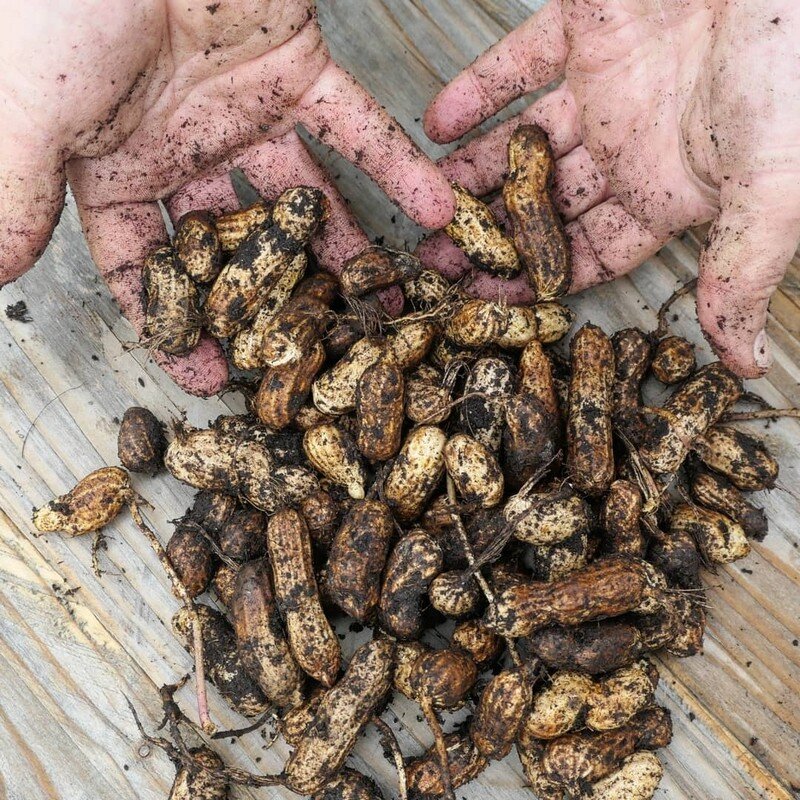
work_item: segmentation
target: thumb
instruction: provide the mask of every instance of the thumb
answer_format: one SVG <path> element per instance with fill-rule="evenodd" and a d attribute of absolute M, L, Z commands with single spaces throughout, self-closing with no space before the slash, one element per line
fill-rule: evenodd
<path fill-rule="evenodd" d="M 66 182 L 63 162 L 55 144 L 30 132 L 15 131 L 13 125 L 4 128 L 0 143 L 0 287 L 16 279 L 33 266 L 48 244 L 63 207 Z M 0 104 L 0 116 L 8 122 L 9 116 L 4 114 Z"/>
<path fill-rule="evenodd" d="M 760 377 L 770 368 L 772 359 L 765 329 L 770 298 L 781 281 L 800 239 L 800 190 L 792 176 L 769 174 L 738 181 L 731 179 L 721 191 L 721 211 L 711 227 L 700 258 L 697 297 L 698 318 L 705 335 L 721 360 L 731 369 L 744 377 Z"/>

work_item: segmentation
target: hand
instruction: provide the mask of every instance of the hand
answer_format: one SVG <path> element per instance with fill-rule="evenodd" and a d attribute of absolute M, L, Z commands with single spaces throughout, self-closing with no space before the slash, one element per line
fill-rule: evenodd
<path fill-rule="evenodd" d="M 744 377 L 763 375 L 771 363 L 765 328 L 769 298 L 782 278 L 800 237 L 800 6 L 792 0 L 552 0 L 535 15 L 476 60 L 436 97 L 424 117 L 427 134 L 438 143 L 454 140 L 520 96 L 565 75 L 565 82 L 517 116 L 442 160 L 443 172 L 479 195 L 500 187 L 506 168 L 505 142 L 519 121 L 536 122 L 548 132 L 556 157 L 555 195 L 571 241 L 574 270 L 573 292 L 630 272 L 682 229 L 713 220 L 700 260 L 697 305 L 701 327 L 720 358 Z M 467 267 L 439 235 L 420 251 L 455 273 Z M 481 274 L 475 288 L 490 295 L 502 291 L 512 300 L 530 300 L 530 292 L 519 279 L 501 288 L 496 280 Z"/>
<path fill-rule="evenodd" d="M 239 207 L 228 172 L 238 166 L 265 198 L 272 199 L 287 187 L 300 184 L 321 186 L 331 200 L 331 217 L 312 245 L 322 264 L 333 271 L 368 243 L 338 192 L 305 148 L 295 130 L 298 123 L 368 173 L 417 223 L 438 228 L 452 217 L 454 201 L 448 183 L 361 86 L 332 61 L 321 36 L 312 0 L 98 0 L 91 2 L 36 3 L 24 16 L 4 0 L 0 54 L 0 287 L 28 270 L 46 247 L 63 205 L 67 178 L 75 196 L 92 256 L 125 314 L 139 333 L 143 324 L 141 265 L 146 253 L 168 238 L 158 203 L 163 198 L 173 221 L 190 209 L 207 208 L 219 213 Z M 217 392 L 227 381 L 227 366 L 219 345 L 205 335 L 196 349 L 183 358 L 157 354 L 160 365 L 184 388 L 202 396 Z"/>

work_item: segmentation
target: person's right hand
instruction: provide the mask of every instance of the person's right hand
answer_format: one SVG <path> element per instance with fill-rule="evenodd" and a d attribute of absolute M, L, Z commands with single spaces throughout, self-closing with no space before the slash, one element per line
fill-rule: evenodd
<path fill-rule="evenodd" d="M 99 0 L 84 2 L 35 0 L 21 12 L 16 2 L 0 1 L 0 287 L 28 270 L 46 247 L 63 206 L 66 179 L 74 192 L 91 253 L 124 313 L 140 333 L 144 322 L 141 267 L 145 254 L 168 238 L 158 203 L 164 198 L 173 221 L 192 208 L 220 213 L 239 207 L 228 172 L 238 166 L 266 199 L 273 199 L 287 187 L 304 184 L 322 187 L 331 202 L 331 216 L 312 245 L 322 265 L 334 271 L 368 243 L 340 195 L 305 148 L 294 127 L 299 123 L 369 174 L 417 223 L 438 228 L 451 218 L 455 205 L 448 182 L 359 84 L 332 61 L 322 38 L 311 0 Z M 227 363 L 217 342 L 204 336 L 196 349 L 183 358 L 154 354 L 161 365 L 184 389 L 203 396 L 217 392 L 227 381 Z"/>
<path fill-rule="evenodd" d="M 511 132 L 521 121 L 538 123 L 548 132 L 556 157 L 555 196 L 571 241 L 574 275 L 572 292 L 613 279 L 637 267 L 671 237 L 690 226 L 713 220 L 700 260 L 697 302 L 700 324 L 722 361 L 745 377 L 762 375 L 771 363 L 765 327 L 769 301 L 800 239 L 800 6 L 796 0 L 551 0 L 543 9 L 476 60 L 438 95 L 424 116 L 427 134 L 438 143 L 454 140 L 517 98 L 564 75 L 566 81 L 514 119 L 475 139 L 440 162 L 446 174 L 480 196 L 500 187 L 507 169 L 506 144 Z M 454 276 L 467 269 L 462 256 L 438 234 L 420 248 L 422 256 Z M 533 299 L 523 279 L 503 285 L 481 273 L 472 288 L 487 295 L 505 294 L 511 302 Z"/>

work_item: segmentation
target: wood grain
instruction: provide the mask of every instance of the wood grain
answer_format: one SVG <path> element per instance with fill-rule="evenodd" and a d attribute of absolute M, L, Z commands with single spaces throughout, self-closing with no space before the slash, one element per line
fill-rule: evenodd
<path fill-rule="evenodd" d="M 36 269 L 0 293 L 0 307 L 25 298 L 34 320 L 29 325 L 0 318 L 0 682 L 0 798 L 155 800 L 166 796 L 174 771 L 163 754 L 143 751 L 124 698 L 129 697 L 151 729 L 159 720 L 156 686 L 187 673 L 191 661 L 169 631 L 169 620 L 177 605 L 153 554 L 126 516 L 110 526 L 108 550 L 101 558 L 109 572 L 99 581 L 91 571 L 90 540 L 31 535 L 30 509 L 66 489 L 90 469 L 116 462 L 116 429 L 124 410 L 134 403 L 152 408 L 166 423 L 184 414 L 197 425 L 241 406 L 241 397 L 196 401 L 174 387 L 141 349 L 132 346 L 133 334 L 91 266 L 72 201 L 68 203 L 50 246 Z M 748 559 L 709 575 L 711 609 L 705 655 L 664 661 L 660 697 L 673 713 L 676 740 L 661 754 L 667 770 L 658 798 L 709 800 L 793 797 L 800 785 L 800 646 L 800 538 L 797 521 L 800 510 L 800 423 L 788 420 L 771 425 L 749 424 L 765 436 L 782 463 L 779 488 L 760 498 L 770 516 L 770 534 Z M 444 82 L 541 3 L 438 0 L 325 0 L 319 11 L 333 50 L 433 156 L 446 151 L 424 141 L 419 121 L 424 106 Z M 696 270 L 701 232 L 675 240 L 628 278 L 570 300 L 580 323 L 588 319 L 610 330 L 632 324 L 652 328 L 655 308 Z M 800 259 L 795 259 L 769 318 L 777 363 L 769 378 L 751 386 L 774 404 L 800 404 Z M 374 185 L 334 155 L 320 152 L 370 233 L 396 244 L 413 244 L 420 232 L 382 197 Z M 152 505 L 145 515 L 165 540 L 172 520 L 190 504 L 191 491 L 162 475 L 137 479 L 136 487 Z M 517 758 L 493 765 L 476 784 L 458 791 L 459 797 L 501 800 L 529 796 Z M 286 746 L 255 734 L 221 748 L 230 763 L 265 772 L 279 771 L 287 753 Z M 405 754 L 415 755 L 432 742 L 414 704 L 401 698 L 383 716 L 396 728 Z M 360 740 L 351 762 L 378 780 L 389 797 L 395 795 L 393 773 L 374 734 Z M 711 358 L 698 332 L 691 297 L 676 304 L 673 330 L 697 342 L 702 359 Z M 242 722 L 211 692 L 212 713 L 221 725 L 234 728 Z M 273 789 L 256 792 L 236 790 L 235 797 L 293 796 Z"/>

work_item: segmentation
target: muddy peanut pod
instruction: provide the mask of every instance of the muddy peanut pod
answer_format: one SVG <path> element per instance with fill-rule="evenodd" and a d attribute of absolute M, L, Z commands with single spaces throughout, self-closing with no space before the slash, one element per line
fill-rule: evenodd
<path fill-rule="evenodd" d="M 488 760 L 483 756 L 467 734 L 455 732 L 444 737 L 450 775 L 453 788 L 461 786 L 478 777 L 488 766 Z M 425 754 L 410 761 L 407 766 L 407 777 L 410 796 L 422 800 L 445 796 L 445 783 L 436 747 L 431 747 Z"/>
<path fill-rule="evenodd" d="M 503 434 L 503 467 L 505 476 L 510 485 L 520 487 L 532 476 L 555 458 L 558 448 L 559 433 L 555 419 L 550 412 L 546 410 L 540 400 L 532 394 L 511 397 L 506 405 L 505 418 L 506 425 Z"/>
<path fill-rule="evenodd" d="M 219 601 L 224 605 L 229 607 L 233 601 L 235 590 L 236 581 L 240 567 L 239 565 L 232 565 L 221 563 L 217 568 L 212 580 L 211 585 Z"/>
<path fill-rule="evenodd" d="M 84 477 L 67 493 L 34 510 L 32 520 L 35 528 L 40 532 L 62 532 L 71 536 L 79 535 L 99 530 L 111 522 L 134 497 L 127 472 L 117 467 L 106 467 L 97 470 Z"/>
<path fill-rule="evenodd" d="M 666 533 L 657 528 L 651 528 L 647 559 L 665 575 L 670 585 L 685 589 L 692 589 L 700 587 L 700 571 L 702 564 L 695 540 L 690 532 L 680 525 Z"/>
<path fill-rule="evenodd" d="M 612 556 L 596 561 L 559 581 L 547 583 L 533 581 L 522 583 L 504 590 L 497 597 L 496 605 L 487 612 L 486 621 L 496 632 L 513 637 L 525 636 L 548 624 L 577 625 L 590 620 L 616 616 L 638 609 L 647 596 L 652 582 L 651 572 L 646 562 L 622 556 Z"/>
<path fill-rule="evenodd" d="M 465 383 L 464 392 L 465 398 L 460 407 L 459 420 L 459 428 L 465 433 L 473 437 L 494 453 L 499 453 L 502 441 L 503 428 L 505 421 L 505 405 L 513 393 L 513 376 L 507 361 L 497 358 L 484 358 L 476 361 Z"/>
<path fill-rule="evenodd" d="M 502 652 L 504 645 L 502 638 L 492 631 L 480 620 L 466 620 L 458 623 L 454 628 L 451 639 L 451 647 L 459 648 L 468 652 L 478 667 L 482 669 L 497 659 Z"/>
<path fill-rule="evenodd" d="M 234 512 L 223 525 L 218 536 L 218 541 L 221 551 L 227 556 L 238 561 L 246 561 L 264 554 L 266 539 L 266 519 L 264 514 L 257 509 L 245 508 Z"/>
<path fill-rule="evenodd" d="M 123 466 L 130 471 L 154 474 L 163 466 L 163 458 L 167 445 L 162 424 L 148 409 L 140 407 L 130 407 L 123 416 L 118 435 L 118 456 Z"/>
<path fill-rule="evenodd" d="M 432 380 L 428 377 L 420 376 L 416 372 L 407 380 L 405 388 L 405 414 L 413 423 L 438 425 L 445 421 L 450 415 L 452 398 L 450 390 L 438 380 Z"/>
<path fill-rule="evenodd" d="M 444 456 L 446 468 L 464 502 L 468 504 L 476 504 L 483 509 L 497 505 L 501 500 L 504 492 L 504 482 L 503 475 L 497 460 L 489 449 L 475 439 L 465 434 L 456 434 L 449 439 L 444 449 Z"/>
<path fill-rule="evenodd" d="M 386 351 L 394 360 L 401 370 L 413 369 L 421 364 L 430 350 L 438 332 L 438 326 L 430 320 L 411 320 L 413 321 L 395 322 L 396 332 L 386 338 Z"/>
<path fill-rule="evenodd" d="M 673 624 L 674 635 L 665 646 L 667 651 L 671 654 L 681 658 L 694 655 L 702 651 L 702 645 L 705 631 L 706 613 L 702 604 L 694 601 L 685 595 L 679 595 L 673 598 L 673 604 L 675 612 Z"/>
<path fill-rule="evenodd" d="M 458 345 L 447 337 L 443 335 L 438 337 L 434 344 L 430 354 L 430 363 L 437 368 L 444 370 L 450 365 L 456 363 L 470 364 L 476 357 L 476 351 L 468 348 L 462 347 Z"/>
<path fill-rule="evenodd" d="M 654 376 L 661 382 L 668 385 L 676 384 L 690 377 L 696 368 L 696 363 L 694 347 L 688 340 L 679 336 L 670 336 L 661 340 L 656 346 L 651 365 L 651 370 Z"/>
<path fill-rule="evenodd" d="M 779 473 L 779 467 L 777 462 L 760 439 L 729 426 L 715 426 L 694 442 L 694 448 L 701 461 L 710 469 L 723 475 L 742 491 L 758 491 L 773 488 Z"/>
<path fill-rule="evenodd" d="M 313 794 L 323 789 L 339 772 L 360 734 L 390 690 L 395 643 L 388 639 L 375 639 L 363 645 L 355 652 L 345 673 L 338 683 L 324 694 L 315 715 L 288 761 L 285 770 L 288 787 L 299 794 Z"/>
<path fill-rule="evenodd" d="M 439 272 L 432 269 L 426 268 L 419 271 L 417 275 L 403 283 L 403 290 L 406 298 L 416 310 L 425 311 L 433 309 L 445 300 L 451 290 L 447 279 Z"/>
<path fill-rule="evenodd" d="M 221 268 L 222 254 L 219 237 L 213 217 L 207 211 L 190 211 L 182 216 L 176 224 L 173 244 L 178 265 L 197 283 L 208 283 L 216 278 Z"/>
<path fill-rule="evenodd" d="M 253 403 L 253 409 L 261 421 L 269 427 L 278 430 L 288 427 L 292 422 L 307 399 L 314 379 L 324 363 L 326 356 L 323 346 L 318 342 L 311 346 L 305 357 L 287 366 L 270 368 L 265 371 L 260 386 Z"/>
<path fill-rule="evenodd" d="M 641 457 L 647 467 L 657 473 L 673 473 L 681 466 L 691 448 L 702 434 L 712 425 L 734 404 L 741 394 L 741 381 L 718 361 L 700 369 L 673 394 L 662 409 L 649 408 L 649 414 L 653 417 L 640 448 Z"/>
<path fill-rule="evenodd" d="M 608 489 L 614 476 L 615 467 L 611 427 L 612 393 L 615 371 L 614 351 L 608 338 L 597 326 L 587 324 L 577 332 L 572 341 L 570 350 L 572 370 L 569 395 L 569 413 L 566 432 L 568 469 L 573 485 L 581 492 L 592 495 L 602 494 Z"/>
<path fill-rule="evenodd" d="M 329 553 L 327 573 L 327 594 L 347 614 L 362 622 L 370 621 L 377 610 L 380 597 L 380 583 L 394 529 L 391 513 L 386 503 L 375 500 L 357 501 L 348 513 L 333 540 Z"/>
<path fill-rule="evenodd" d="M 305 253 L 301 252 L 291 260 L 285 270 L 275 281 L 261 307 L 249 325 L 238 332 L 232 342 L 230 349 L 231 359 L 236 367 L 243 370 L 259 369 L 265 366 L 263 347 L 265 334 L 276 315 L 289 300 L 294 289 L 306 270 L 308 260 Z"/>
<path fill-rule="evenodd" d="M 212 286 L 204 306 L 210 332 L 218 338 L 226 338 L 236 333 L 257 314 L 267 297 L 270 289 L 302 249 L 326 214 L 326 199 L 319 189 L 299 187 L 286 191 L 276 200 L 270 221 L 253 230 L 239 246 Z"/>
<path fill-rule="evenodd" d="M 521 125 L 514 132 L 508 146 L 509 176 L 502 190 L 514 243 L 527 276 L 539 299 L 548 299 L 567 294 L 572 278 L 570 252 L 563 225 L 550 196 L 554 172 L 554 158 L 545 132 L 536 125 Z"/>
<path fill-rule="evenodd" d="M 207 676 L 225 700 L 238 712 L 246 716 L 256 716 L 265 712 L 269 704 L 262 691 L 245 667 L 239 656 L 234 630 L 221 613 L 205 605 L 199 603 L 196 607 L 201 623 L 205 667 Z M 191 617 L 187 609 L 182 607 L 173 617 L 172 622 L 173 628 L 187 651 L 191 651 L 193 625 Z"/>
<path fill-rule="evenodd" d="M 295 296 L 279 310 L 265 328 L 262 343 L 262 354 L 264 365 L 275 368 L 292 366 L 307 358 L 308 354 L 318 345 L 330 318 L 328 302 L 308 293 L 302 293 Z"/>
<path fill-rule="evenodd" d="M 434 609 L 445 616 L 455 619 L 464 619 L 478 614 L 483 606 L 483 594 L 474 578 L 465 579 L 461 571 L 455 570 L 441 573 L 433 580 L 429 588 L 428 593 L 431 605 Z"/>
<path fill-rule="evenodd" d="M 527 553 L 526 562 L 531 569 L 533 579 L 550 582 L 559 580 L 584 567 L 588 564 L 596 549 L 586 532 L 578 531 L 572 536 L 553 545 L 530 545 Z"/>
<path fill-rule="evenodd" d="M 326 690 L 320 686 L 316 686 L 311 691 L 307 699 L 299 705 L 284 711 L 279 719 L 279 727 L 281 734 L 290 746 L 295 747 L 301 739 L 305 731 L 313 720 L 321 702 Z"/>
<path fill-rule="evenodd" d="M 271 455 L 268 441 L 257 432 L 253 432 L 240 440 L 235 449 L 233 458 L 234 464 L 233 477 L 229 485 L 228 491 L 234 491 L 256 508 L 268 514 L 274 513 L 283 503 L 280 487 L 274 477 L 276 465 Z"/>
<path fill-rule="evenodd" d="M 220 757 L 206 745 L 188 750 L 191 760 L 179 766 L 171 788 L 168 800 L 229 800 L 229 787 L 227 779 L 217 772 L 224 768 L 224 764 Z"/>
<path fill-rule="evenodd" d="M 265 560 L 257 560 L 244 565 L 238 572 L 233 596 L 230 605 L 234 629 L 236 633 L 239 655 L 247 670 L 258 683 L 268 700 L 280 708 L 292 708 L 303 702 L 304 676 L 292 655 L 284 633 L 271 585 L 268 565 Z"/>
<path fill-rule="evenodd" d="M 395 653 L 395 665 L 393 677 L 393 687 L 410 700 L 415 698 L 415 692 L 410 679 L 414 673 L 413 667 L 418 658 L 423 654 L 431 651 L 430 647 L 418 641 L 397 642 Z"/>
<path fill-rule="evenodd" d="M 424 699 L 435 709 L 440 710 L 457 708 L 462 704 L 475 682 L 477 675 L 476 665 L 465 651 L 449 649 L 425 651 L 417 658 L 411 669 L 409 683 L 415 698 Z"/>
<path fill-rule="evenodd" d="M 197 524 L 190 522 L 179 522 L 165 547 L 169 560 L 185 587 L 190 597 L 196 597 L 204 592 L 208 587 L 214 574 L 215 562 L 211 547 L 202 529 Z"/>
<path fill-rule="evenodd" d="M 367 338 L 363 338 L 356 342 L 338 362 L 314 381 L 312 388 L 312 396 L 314 404 L 321 412 L 335 416 L 350 413 L 355 407 L 358 382 L 365 371 L 380 358 L 384 351 L 384 342 Z"/>
<path fill-rule="evenodd" d="M 445 227 L 445 231 L 457 246 L 461 249 L 476 268 L 504 278 L 511 278 L 518 274 L 521 268 L 513 242 L 503 234 L 491 210 L 460 185 L 453 183 L 452 187 L 456 200 L 456 212 L 451 222 Z"/>
<path fill-rule="evenodd" d="M 196 493 L 192 507 L 185 514 L 185 520 L 201 526 L 205 531 L 213 536 L 217 535 L 226 521 L 238 506 L 235 498 L 227 494 L 206 490 Z"/>
<path fill-rule="evenodd" d="M 515 745 L 528 784 L 538 800 L 563 800 L 564 794 L 564 787 L 547 779 L 544 775 L 541 762 L 544 751 L 545 743 L 532 740 L 524 742 L 520 738 Z"/>
<path fill-rule="evenodd" d="M 605 535 L 604 545 L 607 552 L 635 556 L 644 556 L 645 542 L 641 529 L 640 522 L 642 510 L 642 494 L 634 484 L 623 480 L 618 480 L 612 483 L 603 503 L 602 518 Z"/>
<path fill-rule="evenodd" d="M 751 550 L 743 529 L 738 523 L 723 514 L 697 506 L 688 504 L 679 504 L 673 511 L 669 528 L 674 532 L 682 531 L 690 535 L 706 558 L 714 563 L 728 563 L 747 556 Z"/>
<path fill-rule="evenodd" d="M 340 518 L 340 505 L 328 491 L 320 489 L 306 496 L 299 505 L 299 509 L 303 516 L 309 529 L 310 534 L 314 542 L 323 546 L 328 546 L 332 540 Z"/>
<path fill-rule="evenodd" d="M 520 354 L 518 365 L 517 394 L 522 397 L 531 396 L 538 400 L 545 412 L 550 416 L 552 423 L 555 429 L 560 416 L 559 400 L 554 381 L 552 364 L 541 342 L 535 340 L 528 343 Z"/>
<path fill-rule="evenodd" d="M 524 486 L 518 494 L 508 500 L 503 510 L 503 517 L 511 527 L 514 537 L 528 544 L 550 546 L 563 542 L 578 534 L 586 534 L 592 529 L 592 514 L 588 503 L 580 496 L 568 488 L 562 488 L 544 491 L 527 491 Z"/>
<path fill-rule="evenodd" d="M 444 332 L 446 337 L 459 346 L 471 348 L 480 348 L 494 343 L 507 326 L 507 318 L 506 309 L 502 304 L 476 298 L 467 300 L 458 308 L 448 321 Z"/>
<path fill-rule="evenodd" d="M 343 266 L 340 277 L 343 294 L 353 297 L 357 297 L 413 279 L 418 275 L 422 268 L 419 259 L 408 253 L 383 249 L 378 247 L 370 247 L 348 260 Z"/>
<path fill-rule="evenodd" d="M 491 679 L 482 693 L 470 729 L 470 735 L 476 746 L 485 757 L 491 760 L 503 759 L 510 751 L 520 727 L 528 712 L 532 701 L 532 691 L 526 671 L 513 669 L 503 671 Z"/>
<path fill-rule="evenodd" d="M 444 452 L 447 438 L 443 431 L 435 426 L 424 425 L 412 430 L 408 435 L 385 481 L 383 490 L 384 498 L 400 521 L 411 521 L 421 514 L 428 500 L 435 490 L 445 470 Z"/>
<path fill-rule="evenodd" d="M 620 768 L 601 780 L 592 785 L 592 800 L 617 800 L 621 798 L 628 800 L 651 800 L 663 776 L 663 768 L 658 758 L 654 753 L 644 750 L 635 753 L 624 759 Z"/>
<path fill-rule="evenodd" d="M 638 328 L 626 328 L 615 333 L 611 338 L 615 359 L 615 376 L 612 393 L 612 419 L 614 427 L 636 445 L 642 441 L 646 428 L 642 415 L 641 385 L 651 362 L 651 346 L 649 338 Z"/>
<path fill-rule="evenodd" d="M 203 429 L 181 426 L 176 428 L 175 435 L 168 447 L 164 457 L 165 466 L 175 478 L 195 488 L 233 493 L 232 483 L 235 479 L 235 460 L 240 438 L 233 433 L 218 427 Z"/>
<path fill-rule="evenodd" d="M 387 357 L 379 360 L 365 371 L 358 382 L 356 397 L 356 420 L 357 428 L 356 445 L 363 456 L 371 461 L 385 461 L 395 456 L 401 447 L 404 416 L 405 383 L 402 371 L 393 357 Z"/>
<path fill-rule="evenodd" d="M 230 253 L 234 252 L 245 239 L 254 231 L 268 221 L 270 214 L 270 207 L 263 201 L 259 201 L 246 208 L 241 209 L 218 216 L 215 221 L 217 231 L 223 252 Z"/>
<path fill-rule="evenodd" d="M 418 529 L 407 534 L 397 542 L 389 558 L 384 575 L 379 606 L 380 626 L 400 640 L 418 639 L 422 631 L 422 606 L 431 582 L 442 570 L 442 552 L 438 544 L 427 534 Z"/>
<path fill-rule="evenodd" d="M 764 510 L 751 505 L 736 487 L 721 475 L 704 471 L 700 471 L 693 476 L 690 488 L 693 496 L 697 502 L 706 508 L 726 515 L 741 525 L 748 537 L 761 542 L 768 532 L 768 521 Z"/>
<path fill-rule="evenodd" d="M 267 541 L 276 600 L 284 618 L 291 650 L 299 666 L 313 678 L 328 687 L 333 685 L 341 665 L 341 654 L 339 642 L 326 617 L 321 605 L 313 567 L 310 538 L 307 527 L 299 512 L 285 508 L 272 516 L 267 527 Z"/>
<path fill-rule="evenodd" d="M 171 355 L 183 355 L 196 346 L 200 336 L 200 320 L 197 304 L 197 290 L 191 279 L 177 263 L 174 252 L 170 246 L 163 246 L 150 253 L 145 260 L 142 272 L 142 277 L 146 298 L 144 335 L 151 346 Z"/>
<path fill-rule="evenodd" d="M 303 438 L 303 449 L 311 464 L 332 482 L 345 487 L 352 498 L 357 500 L 364 498 L 365 474 L 361 459 L 355 444 L 349 434 L 333 424 L 323 424 L 307 430 Z"/>
<path fill-rule="evenodd" d="M 549 669 L 578 669 L 592 675 L 601 674 L 633 663 L 644 651 L 641 633 L 633 622 L 625 620 L 608 619 L 572 627 L 552 626 L 535 632 L 523 642 Z"/>
<path fill-rule="evenodd" d="M 383 795 L 375 782 L 366 776 L 352 769 L 343 768 L 336 777 L 318 792 L 314 794 L 312 800 L 383 800 Z"/>
<path fill-rule="evenodd" d="M 637 713 L 627 725 L 614 730 L 597 733 L 578 733 L 568 734 L 552 741 L 544 749 L 541 762 L 544 776 L 552 782 L 576 789 L 586 782 L 593 782 L 606 776 L 618 769 L 623 759 L 640 749 L 653 750 L 668 745 L 673 735 L 669 711 L 657 707 Z"/>

